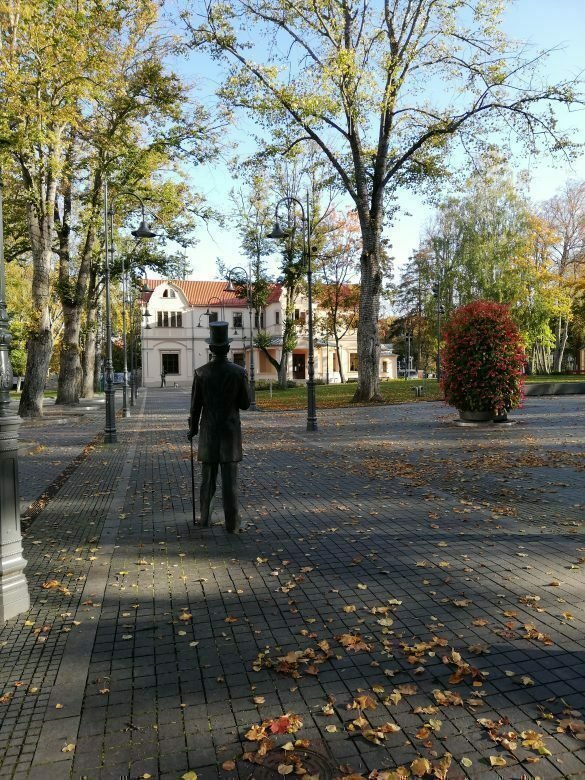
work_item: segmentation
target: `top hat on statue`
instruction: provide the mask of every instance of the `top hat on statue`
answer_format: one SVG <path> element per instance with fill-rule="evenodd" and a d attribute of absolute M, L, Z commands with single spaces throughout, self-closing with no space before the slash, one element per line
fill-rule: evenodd
<path fill-rule="evenodd" d="M 228 338 L 228 323 L 223 321 L 210 323 L 210 338 L 205 339 L 206 343 L 211 347 L 224 347 L 229 345 L 232 341 L 232 339 Z"/>

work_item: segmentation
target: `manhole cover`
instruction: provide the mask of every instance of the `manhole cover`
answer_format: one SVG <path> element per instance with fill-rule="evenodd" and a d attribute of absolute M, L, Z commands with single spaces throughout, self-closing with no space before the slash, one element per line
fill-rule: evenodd
<path fill-rule="evenodd" d="M 287 764 L 304 768 L 306 774 L 318 776 L 320 780 L 331 780 L 336 773 L 337 767 L 328 756 L 309 748 L 300 748 L 293 751 L 284 751 L 280 749 L 269 751 L 265 757 L 262 765 L 256 766 L 250 774 L 255 780 L 282 780 L 283 775 L 278 772 L 278 765 Z M 294 770 L 287 777 L 299 777 Z M 297 757 L 294 761 L 292 756 Z"/>

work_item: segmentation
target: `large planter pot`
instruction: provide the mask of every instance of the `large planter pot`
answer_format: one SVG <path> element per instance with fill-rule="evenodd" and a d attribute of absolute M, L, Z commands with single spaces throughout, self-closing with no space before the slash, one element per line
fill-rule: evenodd
<path fill-rule="evenodd" d="M 461 420 L 469 422 L 491 422 L 494 416 L 494 412 L 486 410 L 478 411 L 471 411 L 459 410 L 459 415 Z"/>

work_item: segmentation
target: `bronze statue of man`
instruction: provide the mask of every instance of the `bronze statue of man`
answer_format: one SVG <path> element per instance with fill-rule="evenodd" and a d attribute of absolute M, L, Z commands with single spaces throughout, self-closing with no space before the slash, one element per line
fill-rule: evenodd
<path fill-rule="evenodd" d="M 195 371 L 192 388 L 189 424 L 189 438 L 199 434 L 197 459 L 202 462 L 200 496 L 201 526 L 210 525 L 212 499 L 215 493 L 218 470 L 221 466 L 222 492 L 226 530 L 229 534 L 239 532 L 241 524 L 238 507 L 238 462 L 242 460 L 242 441 L 239 409 L 248 409 L 250 405 L 248 379 L 244 369 L 227 360 L 231 341 L 228 337 L 228 323 L 219 321 L 210 324 L 210 338 L 206 339 L 213 356 L 212 360 Z"/>

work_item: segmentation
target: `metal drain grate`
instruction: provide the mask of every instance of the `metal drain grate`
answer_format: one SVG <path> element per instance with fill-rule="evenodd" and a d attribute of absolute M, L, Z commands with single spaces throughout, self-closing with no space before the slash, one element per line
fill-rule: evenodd
<path fill-rule="evenodd" d="M 294 750 L 294 755 L 300 759 L 307 774 L 318 776 L 320 780 L 332 780 L 337 774 L 337 766 L 328 755 L 310 748 L 300 748 Z M 278 771 L 278 765 L 285 763 L 294 763 L 290 761 L 291 752 L 276 749 L 268 752 L 265 757 L 262 765 L 255 766 L 249 776 L 255 780 L 282 780 L 283 776 Z M 293 772 L 286 777 L 294 778 L 299 777 Z"/>

